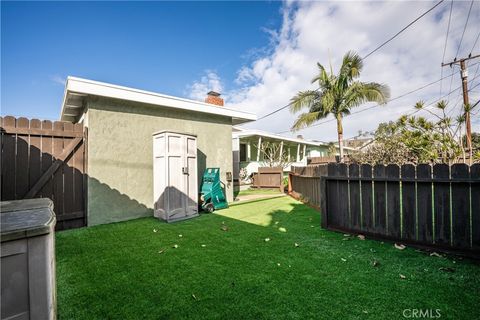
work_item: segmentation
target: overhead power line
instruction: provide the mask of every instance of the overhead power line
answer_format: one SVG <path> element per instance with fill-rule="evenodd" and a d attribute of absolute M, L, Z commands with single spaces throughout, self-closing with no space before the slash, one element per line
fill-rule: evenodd
<path fill-rule="evenodd" d="M 453 8 L 453 0 L 451 0 L 450 10 L 447 28 L 447 32 L 446 34 L 444 48 L 443 50 L 442 63 L 444 63 L 448 39 L 450 28 L 451 19 Z M 440 97 L 442 94 L 442 87 L 443 81 L 441 81 L 440 84 Z M 443 76 L 443 67 L 441 67 L 441 79 Z"/>
<path fill-rule="evenodd" d="M 443 2 L 446 0 L 440 0 L 440 1 L 428 10 L 411 22 L 403 28 L 393 36 L 385 41 L 377 47 L 362 58 L 364 60 L 377 51 L 394 39 L 419 20 L 433 10 Z M 293 102 L 291 102 L 269 113 L 264 115 L 257 119 L 257 121 L 261 120 L 279 112 L 291 106 Z M 315 89 L 314 91 L 319 91 L 319 89 Z"/>
<path fill-rule="evenodd" d="M 470 5 L 466 20 L 465 24 L 460 41 L 458 46 L 457 51 L 455 55 L 455 59 L 456 59 L 459 53 L 464 36 L 468 23 L 471 12 L 473 6 L 474 0 L 472 0 Z"/>
<path fill-rule="evenodd" d="M 415 23 L 426 15 L 433 10 L 442 3 L 444 2 L 444 0 L 440 0 L 440 1 L 428 10 L 427 11 L 423 13 L 403 28 L 393 36 L 381 44 L 379 46 L 363 57 L 363 61 L 364 60 L 374 53 L 387 44 L 398 36 Z"/>
<path fill-rule="evenodd" d="M 470 52 L 470 56 L 472 54 L 475 47 L 480 37 L 480 32 L 479 32 L 474 43 Z"/>

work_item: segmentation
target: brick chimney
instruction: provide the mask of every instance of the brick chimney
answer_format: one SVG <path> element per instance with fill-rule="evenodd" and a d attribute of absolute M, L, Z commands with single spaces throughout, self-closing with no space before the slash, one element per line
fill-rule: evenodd
<path fill-rule="evenodd" d="M 224 102 L 223 98 L 220 97 L 220 93 L 218 93 L 214 91 L 211 91 L 207 93 L 207 97 L 205 98 L 205 102 L 211 104 L 213 104 L 219 106 L 224 106 Z"/>

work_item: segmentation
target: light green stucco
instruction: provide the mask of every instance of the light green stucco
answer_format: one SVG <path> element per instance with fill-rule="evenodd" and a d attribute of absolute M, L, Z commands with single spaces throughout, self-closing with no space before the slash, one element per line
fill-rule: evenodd
<path fill-rule="evenodd" d="M 221 167 L 221 180 L 227 185 L 226 192 L 228 201 L 233 200 L 233 186 L 228 185 L 225 172 L 232 172 L 232 131 L 231 118 L 198 112 L 194 112 L 115 100 L 98 98 L 88 102 L 88 110 L 85 116 L 85 125 L 88 129 L 88 226 L 125 220 L 152 215 L 153 201 L 153 178 L 152 133 L 162 130 L 169 130 L 197 135 L 199 182 L 205 167 Z"/>

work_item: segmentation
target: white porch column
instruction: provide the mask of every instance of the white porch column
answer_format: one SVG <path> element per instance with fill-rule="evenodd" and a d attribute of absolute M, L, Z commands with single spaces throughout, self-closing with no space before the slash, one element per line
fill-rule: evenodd
<path fill-rule="evenodd" d="M 291 158 L 291 149 L 288 145 L 288 162 L 290 162 Z"/>
<path fill-rule="evenodd" d="M 257 155 L 257 160 L 256 160 L 257 162 L 260 161 L 260 153 L 262 148 L 261 143 L 262 145 L 262 137 L 260 136 L 258 140 Z"/>
<path fill-rule="evenodd" d="M 238 180 L 239 179 L 240 161 L 240 138 L 236 137 L 232 139 L 232 148 L 233 168 L 233 176 L 234 180 Z"/>
<path fill-rule="evenodd" d="M 298 144 L 297 149 L 297 153 L 296 162 L 300 162 L 300 144 Z"/>
<path fill-rule="evenodd" d="M 306 145 L 304 145 L 303 148 L 303 156 L 302 161 L 305 161 L 306 159 Z"/>
<path fill-rule="evenodd" d="M 247 143 L 247 159 L 246 159 L 249 163 L 251 160 L 251 144 L 249 140 Z"/>
<path fill-rule="evenodd" d="M 283 139 L 280 144 L 279 160 L 280 161 L 282 161 L 283 151 Z"/>

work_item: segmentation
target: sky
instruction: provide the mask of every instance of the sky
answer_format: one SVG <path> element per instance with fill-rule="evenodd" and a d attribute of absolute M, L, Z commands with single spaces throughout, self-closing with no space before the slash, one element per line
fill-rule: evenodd
<path fill-rule="evenodd" d="M 272 1 L 266 2 L 1 2 L 1 114 L 56 120 L 59 116 L 65 79 L 70 75 L 203 101 L 206 92 L 213 90 L 221 92 L 228 107 L 255 113 L 260 117 L 287 104 L 297 91 L 316 88 L 310 81 L 317 72 L 317 61 L 337 71 L 342 57 L 348 50 L 355 50 L 363 57 L 436 3 L 428 1 L 408 2 L 393 1 L 383 2 Z M 395 120 L 403 114 L 411 112 L 416 101 L 423 100 L 428 104 L 442 97 L 449 100 L 449 111 L 453 116 L 459 112 L 461 101 L 459 68 L 441 67 L 441 62 L 480 53 L 480 39 L 474 44 L 480 32 L 480 1 L 474 2 L 467 22 L 471 1 L 453 1 L 448 38 L 447 33 L 451 2 L 445 1 L 435 9 L 389 43 L 366 59 L 360 80 L 380 82 L 389 85 L 392 99 L 445 77 L 442 81 L 378 107 L 345 117 L 344 132 L 347 138 L 357 135 L 359 131 L 372 131 L 382 122 Z M 305 138 L 329 141 L 336 139 L 336 123 L 329 117 L 319 125 L 294 133 L 289 130 L 296 116 L 286 109 L 264 119 L 244 126 L 292 136 L 302 134 Z M 480 98 L 480 59 L 468 61 L 470 101 L 474 103 Z M 480 113 L 474 109 L 473 130 L 480 131 Z M 353 111 L 361 111 L 374 105 L 366 104 Z M 432 117 L 424 111 L 416 114 Z"/>

